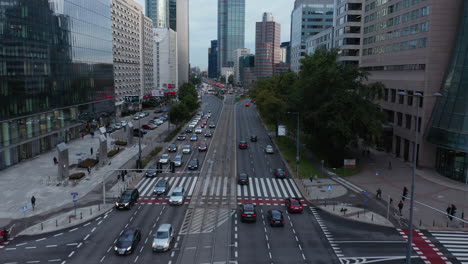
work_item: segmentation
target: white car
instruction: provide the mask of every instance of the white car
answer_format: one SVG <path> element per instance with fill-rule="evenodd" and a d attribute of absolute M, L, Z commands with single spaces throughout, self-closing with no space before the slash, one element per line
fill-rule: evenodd
<path fill-rule="evenodd" d="M 118 130 L 122 128 L 122 125 L 120 123 L 116 123 L 114 127 L 115 127 L 116 130 Z"/>
<path fill-rule="evenodd" d="M 185 154 L 189 154 L 191 153 L 191 149 L 190 145 L 185 145 L 182 150 L 182 153 Z"/>
<path fill-rule="evenodd" d="M 273 154 L 274 152 L 274 150 L 272 146 L 271 145 L 267 145 L 265 148 L 265 153 Z"/>
<path fill-rule="evenodd" d="M 165 164 L 169 163 L 169 154 L 163 154 L 159 160 L 160 163 Z"/>
<path fill-rule="evenodd" d="M 142 118 L 146 117 L 146 114 L 144 113 L 139 113 L 139 117 Z"/>
<path fill-rule="evenodd" d="M 183 186 L 180 186 L 175 188 L 169 198 L 169 204 L 174 205 L 181 205 L 184 203 L 185 195 L 185 190 Z"/>
<path fill-rule="evenodd" d="M 202 128 L 200 127 L 196 127 L 194 131 L 195 133 L 200 134 L 202 133 Z"/>
<path fill-rule="evenodd" d="M 138 114 L 137 114 L 133 116 L 134 121 L 135 120 L 139 120 L 140 119 L 140 115 Z"/>
<path fill-rule="evenodd" d="M 191 128 L 193 128 L 197 125 L 193 123 L 191 123 L 191 125 L 190 123 L 188 127 Z"/>
<path fill-rule="evenodd" d="M 127 121 L 122 120 L 121 122 L 120 120 L 120 124 L 123 126 L 121 127 L 126 127 L 128 125 Z"/>

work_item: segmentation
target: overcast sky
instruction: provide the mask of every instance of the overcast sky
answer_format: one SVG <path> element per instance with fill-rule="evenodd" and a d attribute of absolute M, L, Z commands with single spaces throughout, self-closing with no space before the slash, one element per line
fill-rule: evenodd
<path fill-rule="evenodd" d="M 208 50 L 211 40 L 217 39 L 217 0 L 189 0 L 190 14 L 190 62 L 192 67 L 198 66 L 202 69 L 207 69 L 208 63 Z M 281 23 L 281 41 L 289 41 L 290 23 L 290 15 L 293 8 L 294 0 L 246 0 L 246 15 L 245 42 L 246 48 L 250 49 L 251 53 L 255 53 L 255 23 L 262 20 L 263 12 L 272 12 L 276 22 Z M 136 0 L 143 6 L 144 6 L 144 0 Z"/>

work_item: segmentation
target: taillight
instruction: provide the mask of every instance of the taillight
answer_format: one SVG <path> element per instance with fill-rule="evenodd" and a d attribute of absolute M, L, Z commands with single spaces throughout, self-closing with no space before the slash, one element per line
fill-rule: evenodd
<path fill-rule="evenodd" d="M 286 221 L 282 220 L 281 219 L 281 223 L 284 223 Z"/>
<path fill-rule="evenodd" d="M 271 220 L 271 223 L 275 223 L 275 220 Z"/>
<path fill-rule="evenodd" d="M 295 208 L 295 207 L 291 205 L 290 208 L 291 209 Z"/>
<path fill-rule="evenodd" d="M 253 213 L 252 217 L 256 217 L 258 215 L 254 214 Z"/>
<path fill-rule="evenodd" d="M 246 217 L 244 216 L 248 216 L 245 214 L 241 214 L 241 216 Z"/>
<path fill-rule="evenodd" d="M 299 206 L 300 209 L 303 209 L 303 206 Z"/>

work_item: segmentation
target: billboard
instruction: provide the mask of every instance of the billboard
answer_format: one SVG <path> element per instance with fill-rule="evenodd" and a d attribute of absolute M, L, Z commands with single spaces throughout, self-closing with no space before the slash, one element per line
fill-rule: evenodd
<path fill-rule="evenodd" d="M 164 97 L 164 92 L 161 90 L 152 90 L 152 96 L 155 97 Z"/>
<path fill-rule="evenodd" d="M 278 128 L 278 136 L 286 136 L 286 126 L 282 125 L 279 125 Z"/>
<path fill-rule="evenodd" d="M 140 99 L 139 96 L 125 96 L 124 99 L 125 102 L 132 103 L 139 103 Z"/>

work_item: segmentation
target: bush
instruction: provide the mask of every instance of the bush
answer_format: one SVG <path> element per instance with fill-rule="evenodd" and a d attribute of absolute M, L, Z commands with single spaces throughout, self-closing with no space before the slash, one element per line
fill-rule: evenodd
<path fill-rule="evenodd" d="M 78 180 L 84 177 L 85 175 L 85 173 L 81 172 L 77 173 L 76 173 L 69 175 L 69 180 Z"/>
<path fill-rule="evenodd" d="M 112 157 L 115 156 L 118 152 L 119 154 L 120 149 L 115 149 L 110 151 L 109 151 L 107 155 L 110 159 Z"/>
<path fill-rule="evenodd" d="M 78 166 L 80 168 L 85 168 L 94 167 L 98 162 L 98 160 L 89 158 L 79 163 Z"/>
<path fill-rule="evenodd" d="M 116 142 L 115 140 L 115 145 L 122 146 L 127 146 L 128 143 L 125 141 L 117 140 Z"/>

